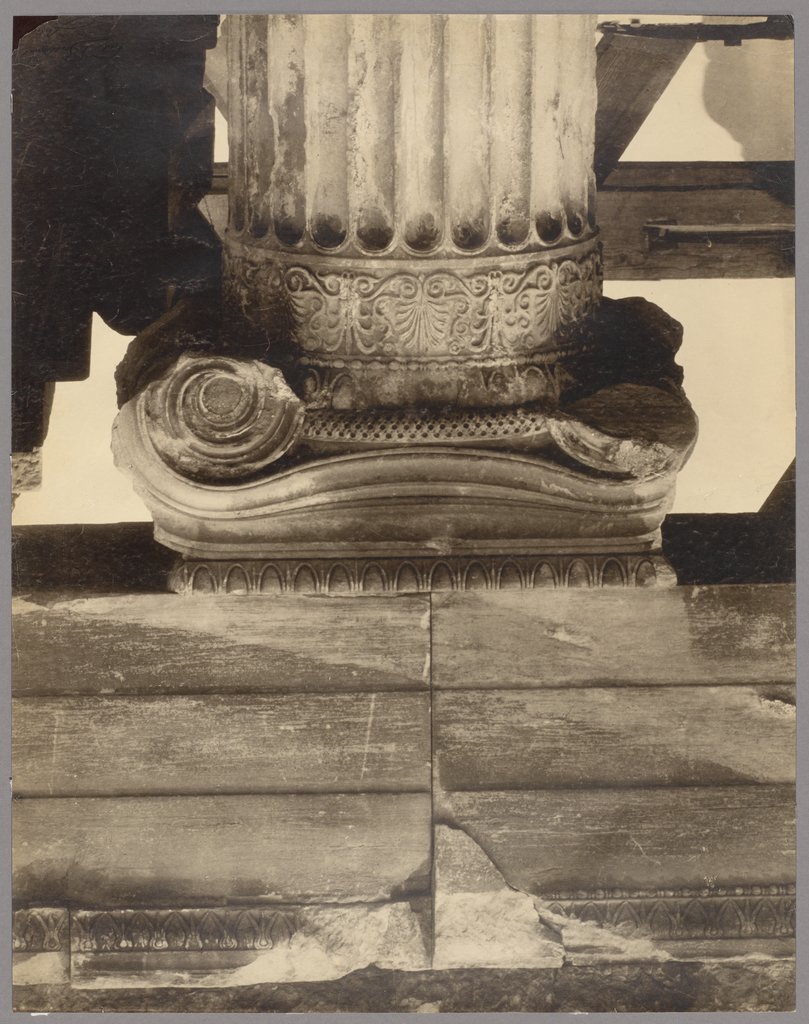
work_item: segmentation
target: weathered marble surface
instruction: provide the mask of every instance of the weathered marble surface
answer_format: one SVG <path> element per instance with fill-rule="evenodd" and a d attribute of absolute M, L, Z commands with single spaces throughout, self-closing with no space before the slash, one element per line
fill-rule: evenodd
<path fill-rule="evenodd" d="M 435 827 L 433 852 L 434 872 L 434 941 L 432 965 L 435 970 L 451 970 L 462 968 L 559 968 L 564 963 L 565 949 L 557 933 L 541 923 L 534 901 L 529 895 L 510 887 L 483 851 L 465 832 L 440 825 Z"/>
<path fill-rule="evenodd" d="M 790 1005 L 794 948 L 793 589 L 721 587 L 641 592 L 461 595 L 195 600 L 155 595 L 68 600 L 31 593 L 16 605 L 15 819 L 16 973 L 19 1008 L 169 1007 L 179 986 L 192 1006 L 404 1009 L 784 1008 Z M 239 737 L 251 745 L 240 760 Z"/>
<path fill-rule="evenodd" d="M 75 905 L 174 902 L 197 905 L 247 898 L 286 902 L 377 902 L 397 895 L 422 895 L 427 891 L 430 868 L 430 798 L 428 793 L 290 793 L 282 794 L 29 798 L 14 801 L 14 892 L 21 902 L 68 900 Z"/>
<path fill-rule="evenodd" d="M 615 686 L 576 689 L 455 690 L 434 692 L 432 705 L 437 774 L 446 789 L 470 791 L 601 786 L 694 786 L 755 783 L 793 783 L 795 779 L 795 690 L 792 686 L 764 683 L 757 686 Z"/>
<path fill-rule="evenodd" d="M 122 694 L 243 693 L 371 692 L 426 689 L 429 646 L 428 598 L 411 595 L 357 602 L 347 597 L 322 598 L 299 596 L 272 607 L 260 599 L 244 598 L 235 603 L 227 598 L 189 603 L 165 594 L 114 595 L 84 599 L 63 591 L 40 604 L 37 593 L 15 599 L 13 610 L 13 686 L 17 695 Z"/>
<path fill-rule="evenodd" d="M 493 689 L 630 685 L 635 686 L 794 683 L 796 668 L 794 587 L 788 585 L 680 587 L 660 592 L 621 590 L 481 594 L 442 594 L 433 596 L 432 679 L 436 687 Z"/>
<path fill-rule="evenodd" d="M 427 693 L 373 692 L 365 693 L 276 694 L 198 694 L 191 696 L 101 695 L 45 698 L 37 695 L 13 700 L 15 787 L 17 796 L 91 796 L 106 792 L 131 795 L 302 792 L 364 792 L 371 786 L 377 791 L 430 791 L 430 707 Z"/>
<path fill-rule="evenodd" d="M 486 1012 L 608 1012 L 667 1011 L 671 1013 L 749 1010 L 755 1012 L 795 1009 L 795 966 L 789 958 L 764 962 L 734 961 L 567 965 L 559 969 L 487 969 L 444 972 L 397 972 L 369 968 L 333 982 L 249 986 L 221 991 L 195 988 L 148 990 L 140 989 L 92 991 L 43 986 L 20 988 L 14 995 L 18 1013 L 57 1008 L 67 1011 L 147 1011 L 152 1010 L 192 1012 Z"/>
<path fill-rule="evenodd" d="M 720 884 L 765 885 L 793 881 L 795 870 L 795 792 L 792 786 L 757 785 L 644 788 L 535 789 L 444 793 L 434 795 L 442 816 L 468 830 L 498 866 L 507 881 L 518 888 L 541 895 L 560 890 L 597 889 L 680 889 Z"/>

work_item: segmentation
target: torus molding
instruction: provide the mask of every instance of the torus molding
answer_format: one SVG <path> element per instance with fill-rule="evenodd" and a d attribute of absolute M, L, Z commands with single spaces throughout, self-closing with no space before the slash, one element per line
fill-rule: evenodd
<path fill-rule="evenodd" d="M 651 552 L 638 554 L 611 554 L 581 556 L 545 555 L 541 557 L 479 557 L 330 559 L 218 560 L 181 560 L 171 573 L 170 588 L 178 593 L 211 594 L 352 593 L 421 592 L 444 590 L 488 590 L 560 587 L 661 586 L 674 579 L 672 571 L 661 555 Z"/>

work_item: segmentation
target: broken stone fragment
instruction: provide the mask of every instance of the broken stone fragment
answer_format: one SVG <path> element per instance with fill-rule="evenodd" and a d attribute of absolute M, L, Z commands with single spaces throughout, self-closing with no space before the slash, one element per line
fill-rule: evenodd
<path fill-rule="evenodd" d="M 433 968 L 437 970 L 464 968 L 553 968 L 562 966 L 564 951 L 560 939 L 540 921 L 533 898 L 508 886 L 503 878 L 481 848 L 465 832 L 438 825 L 435 830 L 435 930 Z"/>
<path fill-rule="evenodd" d="M 660 388 L 624 382 L 604 388 L 567 406 L 561 411 L 547 417 L 546 426 L 559 448 L 580 463 L 601 472 L 626 475 L 641 479 L 679 468 L 689 456 L 696 440 L 697 420 L 688 402 Z"/>
<path fill-rule="evenodd" d="M 626 934 L 618 930 L 572 916 L 566 916 L 553 911 L 538 897 L 535 904 L 539 919 L 548 930 L 557 935 L 564 947 L 566 962 L 581 963 L 611 961 L 663 961 L 672 959 L 671 954 L 658 946 L 653 940 L 641 935 Z"/>
<path fill-rule="evenodd" d="M 20 494 L 25 491 L 40 489 L 42 482 L 42 463 L 41 448 L 36 448 L 29 452 L 13 452 L 11 456 L 11 474 L 12 478 L 11 487 L 12 509 Z"/>
<path fill-rule="evenodd" d="M 418 901 L 374 904 L 299 906 L 285 916 L 291 926 L 278 930 L 266 948 L 231 948 L 239 945 L 239 935 L 233 934 L 217 948 L 202 949 L 190 943 L 182 949 L 152 949 L 73 951 L 71 962 L 71 983 L 74 988 L 147 988 L 162 987 L 227 988 L 250 985 L 331 981 L 369 967 L 394 971 L 422 971 L 430 968 L 423 917 L 430 912 Z"/>

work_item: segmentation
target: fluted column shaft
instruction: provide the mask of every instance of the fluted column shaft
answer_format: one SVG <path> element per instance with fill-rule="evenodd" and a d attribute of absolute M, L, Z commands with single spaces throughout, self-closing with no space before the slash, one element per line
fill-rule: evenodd
<path fill-rule="evenodd" d="M 542 399 L 551 385 L 548 369 L 565 345 L 560 331 L 593 311 L 601 296 L 594 199 L 593 154 L 596 95 L 593 15 L 362 15 L 232 15 L 229 31 L 230 102 L 230 215 L 225 284 L 231 299 L 260 324 L 281 307 L 290 310 L 308 374 L 310 400 L 341 408 L 413 402 L 495 405 Z"/>

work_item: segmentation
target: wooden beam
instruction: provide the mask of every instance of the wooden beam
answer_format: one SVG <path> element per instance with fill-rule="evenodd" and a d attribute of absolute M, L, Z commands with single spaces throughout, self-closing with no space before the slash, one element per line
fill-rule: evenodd
<path fill-rule="evenodd" d="M 598 215 L 602 240 L 605 278 L 617 280 L 675 279 L 729 277 L 789 277 L 794 275 L 794 165 L 787 161 L 776 162 L 738 163 L 685 162 L 681 163 L 621 163 L 608 177 L 600 189 Z M 669 225 L 670 245 L 656 245 L 649 228 L 653 223 Z M 700 234 L 684 229 L 701 224 L 705 230 Z M 710 229 L 724 226 L 722 233 Z"/>
<path fill-rule="evenodd" d="M 599 42 L 597 50 L 597 71 L 598 105 L 596 120 L 595 170 L 597 183 L 601 184 L 618 163 L 623 153 L 690 52 L 694 44 L 692 39 L 641 37 L 607 32 Z"/>
<path fill-rule="evenodd" d="M 731 46 L 739 45 L 748 40 L 764 39 L 785 41 L 794 39 L 794 21 L 791 15 L 772 15 L 763 20 L 744 22 L 735 19 L 725 23 L 630 23 L 614 21 L 599 22 L 598 29 L 605 34 L 614 34 L 626 37 L 666 39 L 687 39 L 697 42 L 719 41 Z"/>

